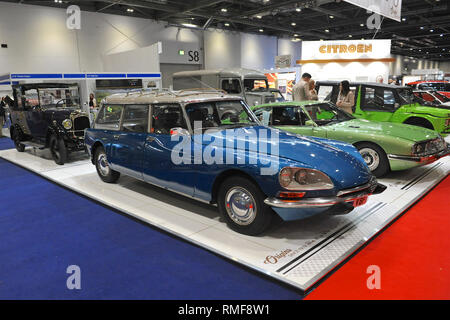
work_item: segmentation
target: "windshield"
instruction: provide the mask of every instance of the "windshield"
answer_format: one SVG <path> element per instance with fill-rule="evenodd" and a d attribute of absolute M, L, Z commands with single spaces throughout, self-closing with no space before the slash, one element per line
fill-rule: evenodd
<path fill-rule="evenodd" d="M 269 86 L 267 80 L 265 79 L 244 79 L 244 87 L 246 92 L 253 91 L 259 92 L 264 91 L 262 92 L 268 91 Z"/>
<path fill-rule="evenodd" d="M 259 125 L 258 121 L 254 115 L 243 101 L 209 101 L 211 102 L 192 103 L 185 106 L 186 112 L 192 128 L 197 128 L 201 125 L 202 130 L 213 128 L 221 128 L 225 129 L 234 127 L 254 125 Z"/>
<path fill-rule="evenodd" d="M 41 107 L 47 107 L 70 108 L 76 108 L 80 107 L 80 99 L 78 93 L 78 87 L 71 87 L 69 88 L 49 88 L 39 89 L 39 103 Z"/>
<path fill-rule="evenodd" d="M 337 122 L 347 121 L 355 118 L 350 114 L 342 110 L 336 106 L 330 103 L 322 103 L 320 104 L 316 104 L 308 105 L 304 106 L 311 119 L 319 126 L 336 123 Z"/>

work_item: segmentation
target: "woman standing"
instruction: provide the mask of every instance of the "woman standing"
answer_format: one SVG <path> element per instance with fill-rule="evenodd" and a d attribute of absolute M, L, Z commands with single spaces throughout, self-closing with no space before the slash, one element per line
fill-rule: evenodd
<path fill-rule="evenodd" d="M 355 102 L 354 98 L 354 94 L 350 89 L 349 81 L 345 80 L 340 83 L 340 89 L 336 105 L 343 110 L 351 114 L 353 113 L 352 107 L 354 106 Z"/>

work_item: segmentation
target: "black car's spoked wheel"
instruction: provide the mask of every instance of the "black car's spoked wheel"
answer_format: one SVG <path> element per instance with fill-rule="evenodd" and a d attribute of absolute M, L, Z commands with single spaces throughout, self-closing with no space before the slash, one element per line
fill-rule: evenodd
<path fill-rule="evenodd" d="M 67 149 L 63 140 L 54 135 L 53 135 L 50 140 L 50 149 L 52 156 L 52 157 L 56 164 L 61 165 L 62 165 L 66 162 L 67 158 Z"/>
<path fill-rule="evenodd" d="M 24 152 L 25 148 L 25 145 L 20 142 L 20 135 L 14 129 L 13 134 L 13 140 L 15 147 L 18 152 Z"/>

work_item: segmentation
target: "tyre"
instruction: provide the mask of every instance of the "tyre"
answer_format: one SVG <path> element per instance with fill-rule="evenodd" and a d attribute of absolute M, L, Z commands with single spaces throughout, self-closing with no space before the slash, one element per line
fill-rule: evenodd
<path fill-rule="evenodd" d="M 234 176 L 225 180 L 221 185 L 219 189 L 218 200 L 218 204 L 219 212 L 225 220 L 229 228 L 239 233 L 252 236 L 257 235 L 265 231 L 271 224 L 274 214 L 271 208 L 264 203 L 265 196 L 259 188 L 252 182 L 248 179 L 243 177 Z"/>
<path fill-rule="evenodd" d="M 12 132 L 12 139 L 14 143 L 15 147 L 18 152 L 24 152 L 25 148 L 25 145 L 20 142 L 20 135 L 17 131 L 17 130 L 14 129 L 9 132 Z"/>
<path fill-rule="evenodd" d="M 120 176 L 120 173 L 111 169 L 108 162 L 106 154 L 103 147 L 98 147 L 95 151 L 95 156 L 94 156 L 97 173 L 102 180 L 107 183 L 116 183 Z"/>
<path fill-rule="evenodd" d="M 386 154 L 383 149 L 376 145 L 371 143 L 361 143 L 356 145 L 359 152 L 363 158 L 365 162 L 373 174 L 377 177 L 382 177 L 390 171 L 390 167 L 388 159 Z"/>
<path fill-rule="evenodd" d="M 50 143 L 49 144 L 52 157 L 56 164 L 61 165 L 62 165 L 67 161 L 67 157 L 68 153 L 66 146 L 63 139 L 59 138 L 55 135 L 52 135 L 50 139 Z"/>

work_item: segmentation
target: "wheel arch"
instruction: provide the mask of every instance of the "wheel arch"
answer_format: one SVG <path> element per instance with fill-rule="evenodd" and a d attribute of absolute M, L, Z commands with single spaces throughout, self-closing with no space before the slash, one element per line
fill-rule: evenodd
<path fill-rule="evenodd" d="M 243 177 L 248 179 L 253 183 L 259 188 L 261 189 L 259 185 L 255 179 L 249 174 L 246 172 L 242 170 L 236 169 L 227 169 L 220 173 L 215 179 L 212 186 L 211 193 L 211 203 L 217 203 L 217 198 L 220 185 L 228 178 L 234 176 L 238 176 Z"/>
<path fill-rule="evenodd" d="M 424 127 L 432 130 L 435 130 L 432 122 L 426 118 L 425 117 L 411 116 L 403 121 L 404 124 L 414 125 L 423 124 L 426 126 Z"/>
<path fill-rule="evenodd" d="M 91 161 L 94 165 L 95 163 L 94 159 L 95 153 L 98 147 L 102 147 L 105 148 L 103 144 L 99 141 L 97 141 L 92 145 L 91 152 Z"/>

